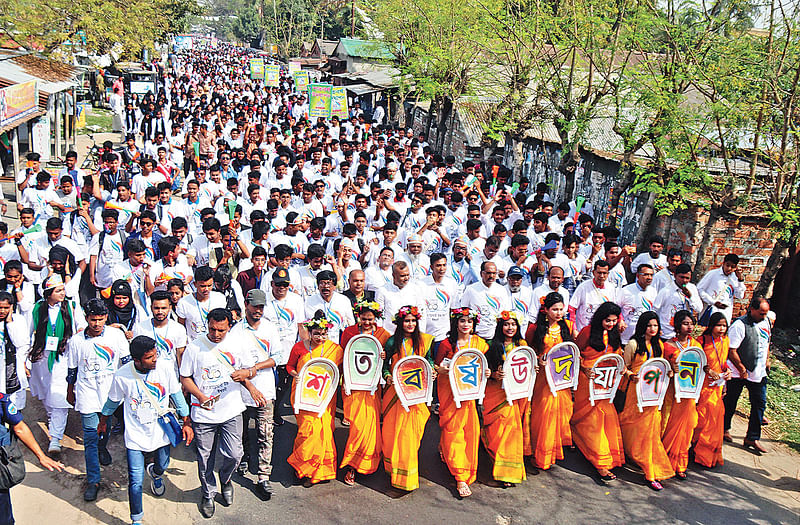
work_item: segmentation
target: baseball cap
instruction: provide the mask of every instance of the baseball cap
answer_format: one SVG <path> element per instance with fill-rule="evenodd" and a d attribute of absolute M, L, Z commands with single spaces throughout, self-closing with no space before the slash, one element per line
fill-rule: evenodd
<path fill-rule="evenodd" d="M 289 274 L 287 269 L 282 267 L 277 267 L 274 272 L 272 278 L 272 282 L 276 284 L 290 284 L 290 279 Z"/>
<path fill-rule="evenodd" d="M 522 277 L 524 276 L 524 272 L 522 268 L 518 266 L 514 265 L 516 266 L 513 266 L 508 270 L 507 277 L 513 277 L 515 276 Z"/>
<path fill-rule="evenodd" d="M 246 303 L 255 306 L 264 306 L 266 303 L 266 295 L 264 291 L 260 289 L 252 289 L 248 291 L 246 298 Z M 273 281 L 275 280 L 275 276 L 273 274 Z"/>

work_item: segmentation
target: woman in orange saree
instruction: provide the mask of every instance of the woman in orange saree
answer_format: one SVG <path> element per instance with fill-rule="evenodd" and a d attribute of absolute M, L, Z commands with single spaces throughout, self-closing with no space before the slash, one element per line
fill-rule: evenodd
<path fill-rule="evenodd" d="M 572 391 L 568 389 L 558 391 L 554 397 L 544 372 L 546 354 L 551 348 L 560 343 L 573 341 L 573 322 L 564 319 L 566 309 L 561 294 L 554 292 L 547 295 L 538 314 L 536 323 L 529 326 L 526 339 L 538 357 L 539 367 L 542 372 L 537 375 L 534 391 L 529 410 L 530 427 L 530 441 L 526 455 L 533 454 L 533 463 L 538 469 L 547 470 L 558 460 L 564 459 L 563 447 L 572 445 L 572 433 L 569 423 L 573 413 Z"/>
<path fill-rule="evenodd" d="M 381 440 L 380 425 L 381 399 L 378 392 L 372 393 L 362 390 L 354 390 L 349 395 L 342 391 L 344 419 L 350 422 L 348 438 L 343 454 L 340 467 L 347 470 L 343 481 L 348 485 L 354 485 L 356 472 L 366 475 L 375 472 L 381 460 Z M 353 308 L 358 323 L 345 329 L 341 336 L 341 346 L 345 348 L 352 337 L 361 334 L 373 335 L 383 347 L 390 336 L 389 332 L 377 325 L 377 319 L 382 317 L 382 307 L 376 302 L 365 301 L 357 303 Z M 381 358 L 385 358 L 385 352 L 381 351 Z"/>
<path fill-rule="evenodd" d="M 529 399 L 518 399 L 509 404 L 503 386 L 504 373 L 503 368 L 507 354 L 516 347 L 527 345 L 526 341 L 521 337 L 519 313 L 511 311 L 503 311 L 497 319 L 497 327 L 486 354 L 491 376 L 487 383 L 483 405 L 483 426 L 481 437 L 485 448 L 493 461 L 493 478 L 504 487 L 509 487 L 526 479 L 524 460 L 524 450 L 523 413 L 529 409 Z"/>
<path fill-rule="evenodd" d="M 729 344 L 727 333 L 728 323 L 722 312 L 716 312 L 711 315 L 708 327 L 700 338 L 701 343 L 707 359 L 705 382 L 696 406 L 698 419 L 693 435 L 694 461 L 709 468 L 723 464 L 722 452 L 724 428 L 724 405 L 722 399 L 722 392 L 725 380 L 729 379 L 731 375 L 726 366 Z"/>
<path fill-rule="evenodd" d="M 335 479 L 336 473 L 336 449 L 334 439 L 334 415 L 336 400 L 335 394 L 321 416 L 301 409 L 296 415 L 298 430 L 294 443 L 293 450 L 287 461 L 294 468 L 298 478 L 307 486 L 327 480 Z M 314 318 L 304 324 L 309 334 L 309 340 L 296 343 L 292 349 L 287 364 L 287 372 L 295 378 L 305 365 L 311 358 L 323 357 L 333 361 L 337 366 L 341 366 L 343 355 L 342 347 L 327 339 L 329 322 L 319 310 Z M 294 405 L 297 381 L 293 381 L 291 398 Z"/>
<path fill-rule="evenodd" d="M 659 406 L 646 406 L 639 410 L 636 391 L 636 385 L 642 365 L 649 359 L 662 356 L 663 352 L 660 340 L 660 323 L 657 314 L 651 311 L 646 311 L 640 316 L 633 336 L 624 349 L 624 356 L 626 368 L 625 375 L 628 381 L 625 406 L 618 418 L 622 434 L 625 454 L 642 468 L 645 478 L 653 490 L 659 491 L 664 488 L 660 481 L 675 476 L 661 439 L 661 414 Z"/>
<path fill-rule="evenodd" d="M 410 406 L 408 412 L 404 409 L 396 394 L 391 372 L 399 360 L 410 355 L 418 355 L 426 358 L 433 368 L 433 361 L 431 356 L 432 336 L 420 332 L 419 327 L 420 314 L 417 308 L 412 306 L 402 306 L 393 320 L 397 327 L 394 335 L 387 340 L 385 347 L 386 358 L 384 360 L 383 376 L 387 383 L 382 402 L 383 421 L 381 434 L 385 470 L 390 476 L 392 486 L 405 491 L 412 491 L 419 487 L 418 451 L 430 413 L 428 408 L 424 403 Z"/>
<path fill-rule="evenodd" d="M 472 495 L 469 485 L 476 480 L 478 461 L 478 448 L 480 436 L 480 424 L 475 400 L 462 401 L 460 407 L 456 407 L 449 380 L 449 365 L 443 360 L 450 360 L 458 351 L 468 348 L 476 349 L 485 354 L 488 346 L 484 339 L 474 334 L 478 313 L 464 307 L 450 310 L 450 331 L 447 338 L 439 345 L 435 360 L 439 381 L 437 381 L 440 406 L 439 411 L 439 422 L 441 430 L 439 447 L 440 455 L 455 479 L 458 493 L 461 498 Z"/>
<path fill-rule="evenodd" d="M 574 442 L 587 460 L 595 467 L 601 480 L 606 484 L 617 478 L 610 470 L 624 464 L 623 442 L 617 413 L 613 403 L 606 401 L 599 401 L 592 406 L 589 395 L 589 382 L 594 379 L 592 369 L 595 363 L 603 356 L 610 353 L 621 354 L 621 344 L 619 331 L 620 309 L 618 305 L 606 301 L 598 307 L 593 316 L 590 325 L 581 330 L 577 338 L 577 344 L 581 351 L 581 362 L 578 388 L 575 392 L 574 408 L 571 423 Z"/>
<path fill-rule="evenodd" d="M 687 478 L 686 470 L 688 465 L 689 453 L 694 430 L 698 420 L 695 400 L 683 399 L 680 403 L 674 402 L 674 385 L 671 385 L 666 397 L 671 403 L 667 422 L 662 435 L 662 440 L 677 478 L 683 480 Z M 695 321 L 691 313 L 686 310 L 679 310 L 674 316 L 675 337 L 669 341 L 665 343 L 664 357 L 672 363 L 673 373 L 677 372 L 676 360 L 680 352 L 691 346 L 701 347 L 700 343 L 692 337 L 695 326 Z"/>

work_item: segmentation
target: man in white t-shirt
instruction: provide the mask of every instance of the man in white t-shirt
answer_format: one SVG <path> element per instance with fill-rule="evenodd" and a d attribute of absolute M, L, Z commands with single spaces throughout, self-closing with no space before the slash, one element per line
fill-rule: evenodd
<path fill-rule="evenodd" d="M 151 316 L 141 320 L 133 329 L 133 336 L 145 335 L 155 340 L 159 362 L 172 364 L 177 376 L 179 362 L 188 341 L 185 327 L 176 321 L 170 318 L 171 309 L 170 296 L 166 290 L 156 290 L 150 297 Z"/>
<path fill-rule="evenodd" d="M 233 503 L 233 487 L 231 478 L 242 457 L 242 413 L 246 409 L 240 388 L 245 387 L 257 405 L 262 406 L 267 402 L 250 380 L 256 374 L 252 368 L 244 368 L 245 345 L 238 337 L 229 335 L 232 324 L 231 312 L 222 308 L 215 308 L 207 314 L 207 333 L 190 342 L 185 351 L 180 366 L 181 384 L 191 396 L 191 418 L 195 434 L 198 469 L 202 489 L 201 514 L 206 518 L 212 517 L 215 510 L 214 498 L 217 491 L 217 481 L 214 473 L 215 459 L 220 457 L 219 476 L 222 496 L 227 506 Z"/>
<path fill-rule="evenodd" d="M 640 253 L 632 260 L 630 269 L 633 274 L 637 273 L 638 266 L 641 264 L 647 264 L 653 267 L 655 274 L 667 267 L 667 257 L 662 253 L 665 244 L 663 237 L 656 235 L 650 238 L 648 252 Z"/>
<path fill-rule="evenodd" d="M 498 274 L 496 264 L 485 260 L 480 266 L 480 281 L 467 287 L 462 297 L 461 306 L 467 307 L 471 310 L 480 312 L 480 318 L 476 328 L 476 333 L 485 339 L 493 338 L 496 328 L 496 319 L 502 311 L 511 310 L 511 303 L 510 296 L 507 290 L 496 282 Z"/>
<path fill-rule="evenodd" d="M 438 344 L 446 338 L 450 329 L 450 310 L 460 303 L 460 296 L 459 287 L 453 278 L 448 275 L 447 258 L 443 253 L 433 253 L 430 257 L 431 274 L 422 281 L 421 288 L 425 296 L 425 307 L 424 331 L 434 337 L 434 342 Z"/>
<path fill-rule="evenodd" d="M 272 357 L 280 354 L 278 330 L 272 324 L 262 318 L 266 303 L 266 293 L 259 289 L 252 289 L 246 294 L 244 318 L 232 328 L 231 334 L 240 340 L 245 350 L 243 354 L 243 367 L 254 369 L 254 376 L 250 379 L 266 401 L 263 405 L 259 405 L 246 390 L 242 388 L 242 396 L 246 407 L 243 417 L 243 430 L 242 443 L 244 454 L 238 468 L 240 474 L 245 476 L 251 463 L 250 457 L 249 420 L 254 419 L 257 432 L 257 454 L 258 480 L 257 487 L 261 497 L 267 500 L 271 498 L 272 490 L 270 483 L 272 468 L 273 432 L 275 389 L 275 379 L 274 368 L 277 361 Z"/>
<path fill-rule="evenodd" d="M 654 271 L 653 267 L 646 263 L 642 263 L 637 266 L 636 280 L 635 282 L 622 288 L 621 292 L 619 305 L 627 326 L 621 336 L 624 345 L 633 337 L 639 318 L 644 312 L 653 310 L 657 292 L 651 285 L 654 275 Z"/>
<path fill-rule="evenodd" d="M 107 427 L 107 418 L 123 403 L 125 427 L 124 435 L 127 452 L 130 515 L 132 523 L 140 523 L 143 517 L 142 492 L 145 470 L 150 478 L 150 487 L 154 496 L 162 496 L 166 489 L 162 477 L 169 464 L 171 443 L 158 421 L 159 413 L 169 409 L 170 401 L 174 404 L 178 417 L 182 419 L 181 438 L 188 445 L 192 442 L 194 434 L 189 417 L 189 410 L 173 367 L 169 362 L 159 359 L 155 341 L 148 336 L 137 336 L 130 342 L 130 355 L 133 363 L 120 367 L 113 378 L 107 400 L 103 406 L 98 429 L 105 432 Z M 152 463 L 145 465 L 145 454 L 152 455 Z"/>
<path fill-rule="evenodd" d="M 356 324 L 350 301 L 343 295 L 335 291 L 337 279 L 335 273 L 329 270 L 323 270 L 317 274 L 317 284 L 319 292 L 309 297 L 306 301 L 304 314 L 306 319 L 312 319 L 317 310 L 322 310 L 331 325 L 328 331 L 330 341 L 339 341 L 341 333 L 346 327 Z"/>
<path fill-rule="evenodd" d="M 84 501 L 96 501 L 100 480 L 100 464 L 109 465 L 112 459 L 107 449 L 108 434 L 97 435 L 100 413 L 110 390 L 114 375 L 118 367 L 130 360 L 128 342 L 123 331 L 106 325 L 109 311 L 101 299 L 90 299 L 85 306 L 86 328 L 81 332 L 72 336 L 69 341 L 67 350 L 68 376 L 67 400 L 81 414 L 83 430 L 84 452 L 87 475 L 87 487 L 84 493 Z"/>
<path fill-rule="evenodd" d="M 731 377 L 727 382 L 726 392 L 723 401 L 725 406 L 724 441 L 732 441 L 730 434 L 731 420 L 736 409 L 742 389 L 747 388 L 751 405 L 747 432 L 743 441 L 745 448 L 752 448 L 758 454 L 768 452 L 760 443 L 762 422 L 767 400 L 767 366 L 772 328 L 773 324 L 768 300 L 762 297 L 754 297 L 750 302 L 747 314 L 732 323 L 728 332 L 729 342 L 729 351 L 727 365 Z"/>
<path fill-rule="evenodd" d="M 730 253 L 725 256 L 721 267 L 711 270 L 698 282 L 697 287 L 700 296 L 707 308 L 711 308 L 711 313 L 721 311 L 730 324 L 733 310 L 734 300 L 744 298 L 745 288 L 742 272 L 738 268 L 739 258 L 736 254 Z"/>
<path fill-rule="evenodd" d="M 424 295 L 418 284 L 411 281 L 411 267 L 404 261 L 397 261 L 392 266 L 392 282 L 377 289 L 374 300 L 383 306 L 384 315 L 383 328 L 393 334 L 397 326 L 393 322 L 394 317 L 401 307 L 408 305 L 415 306 L 421 311 L 421 319 L 420 328 L 422 332 L 426 318 Z"/>
<path fill-rule="evenodd" d="M 194 273 L 195 293 L 181 298 L 176 307 L 176 313 L 178 320 L 186 329 L 189 341 L 195 340 L 207 331 L 207 316 L 210 311 L 216 308 L 226 308 L 226 298 L 220 292 L 212 291 L 213 285 L 213 270 L 207 266 L 199 266 Z"/>
<path fill-rule="evenodd" d="M 562 266 L 555 265 L 551 265 L 548 271 L 546 280 L 532 291 L 532 302 L 530 316 L 530 321 L 534 323 L 545 297 L 551 293 L 556 292 L 562 296 L 565 307 L 570 304 L 570 295 L 568 290 L 562 285 L 564 281 L 564 270 Z"/>
<path fill-rule="evenodd" d="M 661 327 L 661 337 L 665 340 L 671 339 L 676 334 L 673 322 L 675 314 L 679 311 L 688 310 L 696 321 L 702 310 L 702 301 L 695 285 L 690 282 L 692 273 L 691 268 L 688 264 L 682 263 L 675 269 L 673 281 L 659 290 L 654 303 L 654 311 L 658 314 Z"/>
<path fill-rule="evenodd" d="M 609 270 L 609 263 L 603 260 L 599 260 L 595 264 L 592 272 L 593 278 L 582 282 L 575 290 L 569 304 L 569 317 L 574 321 L 576 333 L 591 323 L 592 316 L 599 306 L 606 302 L 613 302 L 619 304 L 619 288 L 606 282 Z M 626 324 L 621 320 L 620 325 Z"/>
<path fill-rule="evenodd" d="M 125 244 L 126 237 L 119 228 L 118 222 L 119 212 L 113 209 L 106 209 L 101 212 L 104 230 L 94 235 L 89 247 L 90 261 L 89 268 L 91 281 L 94 286 L 102 290 L 111 286 L 113 282 L 112 270 L 117 264 L 122 262 L 124 258 L 123 248 Z M 99 245 L 102 239 L 102 246 Z"/>

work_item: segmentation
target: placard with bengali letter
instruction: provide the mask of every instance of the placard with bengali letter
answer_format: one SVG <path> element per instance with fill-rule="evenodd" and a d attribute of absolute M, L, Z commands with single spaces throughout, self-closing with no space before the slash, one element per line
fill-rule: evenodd
<path fill-rule="evenodd" d="M 373 395 L 380 381 L 383 364 L 383 360 L 380 356 L 382 350 L 382 346 L 379 340 L 370 334 L 358 334 L 349 340 L 344 351 L 343 369 L 344 383 L 344 392 L 349 395 L 354 390 L 368 391 Z"/>
<path fill-rule="evenodd" d="M 319 418 L 326 409 L 332 400 L 338 386 L 339 378 L 338 366 L 332 361 L 326 358 L 318 357 L 309 360 L 302 368 L 295 379 L 298 383 L 295 388 L 294 407 L 295 415 L 301 410 L 316 413 Z"/>
<path fill-rule="evenodd" d="M 394 367 L 392 374 L 393 384 L 399 400 L 406 411 L 413 405 L 424 403 L 431 405 L 433 397 L 433 371 L 429 362 L 423 357 L 416 355 L 410 355 L 399 360 Z"/>
<path fill-rule="evenodd" d="M 657 406 L 660 411 L 669 386 L 669 373 L 671 369 L 670 363 L 666 359 L 660 358 L 652 358 L 643 363 L 638 373 L 638 380 L 635 386 L 637 397 L 637 405 L 641 413 L 644 407 Z"/>
<path fill-rule="evenodd" d="M 553 346 L 546 354 L 545 371 L 546 377 L 553 396 L 556 396 L 558 391 L 571 388 L 574 390 L 578 387 L 578 375 L 580 360 L 580 352 L 577 346 L 571 342 L 564 342 Z"/>
<path fill-rule="evenodd" d="M 518 399 L 529 399 L 532 397 L 536 379 L 536 355 L 532 348 L 525 346 L 520 346 L 511 350 L 506 356 L 503 366 L 504 375 L 502 384 L 509 404 Z"/>
<path fill-rule="evenodd" d="M 694 401 L 698 399 L 704 383 L 705 377 L 704 367 L 707 363 L 705 352 L 699 347 L 693 346 L 687 348 L 679 353 L 676 359 L 677 370 L 673 376 L 676 402 L 681 402 L 682 399 L 690 399 Z"/>
<path fill-rule="evenodd" d="M 488 365 L 485 355 L 479 350 L 472 348 L 467 348 L 459 351 L 453 356 L 450 363 L 448 376 L 453 398 L 458 409 L 463 401 L 475 400 L 481 403 L 483 399 L 487 381 L 486 372 Z"/>
<path fill-rule="evenodd" d="M 625 366 L 623 357 L 617 354 L 612 353 L 604 355 L 597 360 L 591 369 L 592 376 L 589 380 L 589 396 L 591 405 L 594 406 L 597 401 L 607 400 L 611 402 L 615 395 L 622 377 Z"/>

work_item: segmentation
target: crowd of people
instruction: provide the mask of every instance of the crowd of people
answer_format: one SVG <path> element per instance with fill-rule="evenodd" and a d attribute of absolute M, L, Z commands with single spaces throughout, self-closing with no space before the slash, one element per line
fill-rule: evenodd
<path fill-rule="evenodd" d="M 127 457 L 131 522 L 141 523 L 145 477 L 154 496 L 162 496 L 171 447 L 182 441 L 196 450 L 203 517 L 214 515 L 216 494 L 228 505 L 234 498 L 233 474 L 255 473 L 260 496 L 271 498 L 272 443 L 295 399 L 296 377 L 311 358 L 325 357 L 341 367 L 351 338 L 369 333 L 382 344 L 383 374 L 377 391 L 341 391 L 320 415 L 302 409 L 296 412 L 297 433 L 288 463 L 305 486 L 334 479 L 340 469 L 347 485 L 383 466 L 395 490 L 410 491 L 419 487 L 418 449 L 432 410 L 441 428 L 440 456 L 454 480 L 459 498 L 471 496 L 481 443 L 491 457 L 493 482 L 500 488 L 524 482 L 527 467 L 546 470 L 564 457 L 564 448 L 577 447 L 605 484 L 614 482 L 614 469 L 626 463 L 638 465 L 651 489 L 661 490 L 666 479 L 686 480 L 690 459 L 709 468 L 723 463 L 722 451 L 741 390 L 748 388 L 752 409 L 744 445 L 759 454 L 772 319 L 766 298 L 747 298 L 736 254 L 698 280 L 680 249 L 653 235 L 641 253 L 619 241 L 620 231 L 597 224 L 590 203 L 552 202 L 545 182 L 533 187 L 505 166 L 483 161 L 458 163 L 431 150 L 424 135 L 383 124 L 383 113 L 369 114 L 354 105 L 349 119 L 309 119 L 307 98 L 284 71 L 278 88 L 250 78 L 246 51 L 221 44 L 217 49 L 196 49 L 177 56 L 159 71 L 160 91 L 138 97 L 115 85 L 112 101 L 125 145 L 104 144 L 99 169 L 84 173 L 72 152 L 63 171 L 43 171 L 34 152 L 18 177 L 20 227 L 12 231 L 0 222 L 0 320 L 5 332 L 3 412 L 12 416 L 25 407 L 27 390 L 45 406 L 50 441 L 42 463 L 55 469 L 70 410 L 81 415 L 86 471 L 85 501 L 97 500 L 103 466 L 113 462 L 107 443 L 115 430 L 123 433 Z M 541 369 L 530 398 L 508 402 L 503 387 L 505 357 L 518 346 L 532 347 L 542 368 L 551 347 L 573 341 L 581 351 L 577 389 L 552 392 Z M 699 399 L 676 403 L 670 390 L 662 407 L 638 408 L 635 387 L 643 363 L 662 356 L 675 368 L 679 353 L 692 346 L 706 353 L 705 382 Z M 434 404 L 401 405 L 392 378 L 396 362 L 410 354 L 425 357 L 438 377 Z M 489 363 L 484 401 L 455 402 L 447 377 L 451 358 L 464 347 L 480 350 Z M 614 402 L 589 399 L 594 363 L 611 352 L 624 357 L 624 375 Z M 338 398 L 349 437 L 339 459 L 333 435 Z M 733 320 L 736 301 L 749 302 L 746 315 Z"/>

